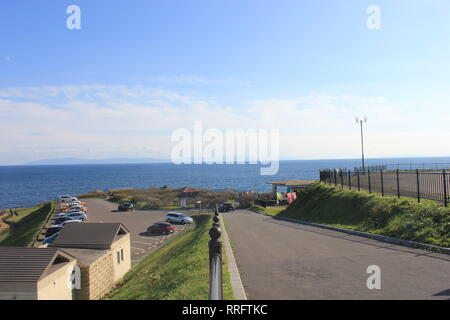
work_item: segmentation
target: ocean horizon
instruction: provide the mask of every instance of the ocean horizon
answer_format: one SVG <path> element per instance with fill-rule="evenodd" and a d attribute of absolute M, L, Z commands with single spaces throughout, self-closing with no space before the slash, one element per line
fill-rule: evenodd
<path fill-rule="evenodd" d="M 268 176 L 260 175 L 261 164 L 220 164 L 208 165 L 204 164 L 176 165 L 171 163 L 125 164 L 83 164 L 61 165 L 26 165 L 0 166 L 0 209 L 27 207 L 43 202 L 57 199 L 59 195 L 64 194 L 76 195 L 96 190 L 106 190 L 122 188 L 157 188 L 165 185 L 170 188 L 189 186 L 218 191 L 225 190 L 270 192 L 271 188 L 268 182 L 272 181 L 293 179 L 308 180 L 317 180 L 321 169 L 339 168 L 350 169 L 361 166 L 361 159 L 328 159 L 324 160 L 282 160 L 279 164 L 279 170 L 276 175 Z M 385 164 L 394 170 L 397 165 L 406 170 L 410 164 L 412 168 L 434 168 L 434 164 L 438 164 L 439 168 L 443 167 L 450 168 L 450 157 L 417 157 L 415 158 L 370 158 L 365 161 L 366 166 Z"/>

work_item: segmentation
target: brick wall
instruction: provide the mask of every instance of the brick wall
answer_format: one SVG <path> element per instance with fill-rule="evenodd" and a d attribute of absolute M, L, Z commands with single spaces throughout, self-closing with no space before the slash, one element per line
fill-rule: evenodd
<path fill-rule="evenodd" d="M 111 251 L 89 266 L 80 266 L 81 272 L 81 289 L 76 292 L 76 299 L 81 300 L 97 300 L 110 291 L 114 284 L 113 279 L 113 258 Z"/>

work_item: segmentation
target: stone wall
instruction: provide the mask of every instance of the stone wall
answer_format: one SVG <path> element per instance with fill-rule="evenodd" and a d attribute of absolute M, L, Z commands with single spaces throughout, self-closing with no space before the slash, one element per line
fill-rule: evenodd
<path fill-rule="evenodd" d="M 76 299 L 81 300 L 97 300 L 110 291 L 114 284 L 113 277 L 113 259 L 112 252 L 110 251 L 89 266 L 80 266 L 81 272 L 81 289 L 76 291 Z"/>

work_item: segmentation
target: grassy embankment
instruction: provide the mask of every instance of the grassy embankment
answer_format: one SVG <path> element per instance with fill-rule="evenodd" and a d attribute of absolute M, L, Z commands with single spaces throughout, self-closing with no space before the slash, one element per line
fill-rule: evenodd
<path fill-rule="evenodd" d="M 55 203 L 50 202 L 38 207 L 30 208 L 16 209 L 18 212 L 18 216 L 10 217 L 4 220 L 11 226 L 7 231 L 0 235 L 0 246 L 27 246 L 31 244 L 48 215 L 53 210 Z"/>
<path fill-rule="evenodd" d="M 424 200 L 419 204 L 415 199 L 405 198 L 399 198 L 388 196 L 384 197 L 366 192 L 352 191 L 317 183 L 301 192 L 300 197 L 287 208 L 272 208 L 252 207 L 254 211 L 262 212 L 278 216 L 287 217 L 305 221 L 331 225 L 345 228 L 389 236 L 402 239 L 426 243 L 450 248 L 450 208 L 446 208 L 437 202 Z"/>
<path fill-rule="evenodd" d="M 187 198 L 187 204 L 190 209 L 195 208 L 199 208 L 198 201 L 201 201 L 201 208 L 214 208 L 217 203 L 232 201 L 238 201 L 241 208 L 248 208 L 253 200 L 251 194 L 247 194 L 243 192 L 238 193 L 234 191 L 220 191 L 202 190 L 198 192 L 188 194 L 181 192 L 181 189 L 167 188 L 148 188 L 144 189 L 118 189 L 106 191 L 95 191 L 77 196 L 81 199 L 86 198 L 98 198 L 107 199 L 113 202 L 119 203 L 126 202 L 132 202 L 136 209 L 145 210 L 159 209 L 162 210 L 174 210 L 180 208 L 180 198 L 183 197 Z"/>
<path fill-rule="evenodd" d="M 114 290 L 107 295 L 104 299 L 123 300 L 172 300 L 176 299 L 185 300 L 203 300 L 208 299 L 209 287 L 209 267 L 208 242 L 210 238 L 208 232 L 212 224 L 211 216 L 206 214 L 192 216 L 195 221 L 194 226 L 170 241 L 162 247 L 149 255 L 130 271 Z M 223 274 L 223 290 L 225 299 L 232 299 L 232 291 L 225 259 L 224 261 Z M 225 252 L 223 258 L 226 259 Z"/>

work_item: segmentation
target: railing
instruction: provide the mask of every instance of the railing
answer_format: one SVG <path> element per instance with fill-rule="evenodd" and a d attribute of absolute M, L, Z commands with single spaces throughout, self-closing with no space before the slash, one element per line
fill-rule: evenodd
<path fill-rule="evenodd" d="M 211 238 L 209 242 L 209 254 L 210 276 L 210 281 L 209 300 L 223 300 L 222 275 L 222 243 L 219 239 L 221 235 L 221 231 L 219 225 L 219 214 L 216 208 L 215 214 L 213 218 L 213 225 L 209 231 L 209 234 Z"/>
<path fill-rule="evenodd" d="M 370 193 L 374 192 L 379 193 L 383 196 L 388 195 L 403 196 L 416 198 L 419 203 L 423 199 L 427 199 L 442 202 L 447 207 L 450 199 L 449 198 L 450 174 L 444 169 L 440 171 L 421 170 L 417 169 L 412 171 L 400 171 L 399 169 L 391 171 L 372 171 L 368 170 L 362 171 L 336 170 L 324 170 L 320 171 L 320 181 L 326 183 L 344 188 L 361 190 L 362 189 L 366 190 Z"/>

